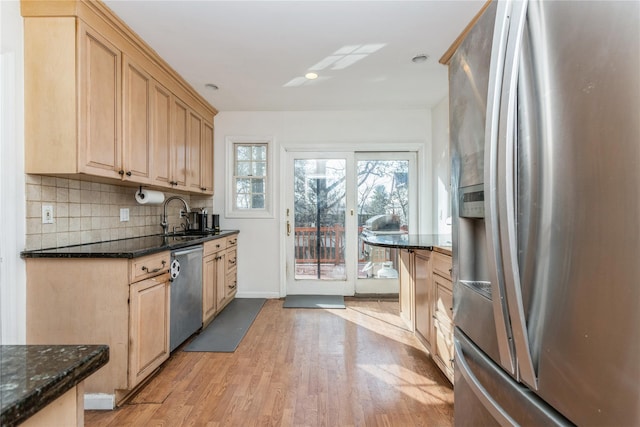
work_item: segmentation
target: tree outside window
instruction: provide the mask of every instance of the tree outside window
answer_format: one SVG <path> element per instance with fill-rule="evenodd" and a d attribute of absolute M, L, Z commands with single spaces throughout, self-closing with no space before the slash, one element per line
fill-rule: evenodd
<path fill-rule="evenodd" d="M 233 177 L 234 199 L 234 210 L 262 210 L 266 209 L 267 202 L 268 154 L 268 145 L 265 143 L 233 143 L 234 159 L 234 173 Z"/>

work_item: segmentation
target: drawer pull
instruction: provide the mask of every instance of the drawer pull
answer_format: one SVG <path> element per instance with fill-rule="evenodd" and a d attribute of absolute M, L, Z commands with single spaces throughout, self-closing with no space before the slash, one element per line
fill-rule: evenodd
<path fill-rule="evenodd" d="M 237 286 L 237 282 L 233 282 L 235 283 L 232 285 L 227 286 L 231 289 L 235 289 Z"/>
<path fill-rule="evenodd" d="M 160 271 L 165 267 L 166 263 L 166 261 L 164 260 L 162 260 L 162 266 L 158 268 L 151 270 L 148 267 L 144 266 L 141 267 L 142 271 L 144 271 L 148 273 L 155 273 Z"/>
<path fill-rule="evenodd" d="M 229 244 L 234 245 L 236 244 L 237 240 L 238 239 L 232 239 L 234 240 L 229 240 Z"/>
<path fill-rule="evenodd" d="M 235 265 L 236 263 L 236 259 L 230 259 L 229 262 L 231 265 Z"/>

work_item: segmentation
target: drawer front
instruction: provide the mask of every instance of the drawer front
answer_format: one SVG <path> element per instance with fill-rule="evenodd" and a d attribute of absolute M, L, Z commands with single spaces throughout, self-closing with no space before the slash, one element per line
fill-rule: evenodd
<path fill-rule="evenodd" d="M 227 245 L 227 239 L 218 238 L 214 240 L 208 241 L 204 243 L 203 256 L 207 256 L 218 251 L 226 249 Z"/>
<path fill-rule="evenodd" d="M 236 235 L 232 235 L 234 236 L 231 236 L 226 239 L 227 241 L 227 248 L 237 246 L 237 240 L 238 236 Z"/>
<path fill-rule="evenodd" d="M 450 288 L 452 282 L 445 280 L 436 277 L 434 278 L 435 286 L 434 311 L 433 317 L 437 319 L 442 323 L 446 325 L 453 325 L 453 299 L 452 292 Z"/>
<path fill-rule="evenodd" d="M 133 259 L 130 262 L 130 283 L 136 282 L 167 272 L 170 266 L 170 253 L 167 251 Z"/>
<path fill-rule="evenodd" d="M 234 295 L 237 291 L 237 273 L 238 272 L 234 271 L 232 272 L 226 276 L 226 288 L 225 293 L 226 291 L 226 297 L 228 298 Z"/>
<path fill-rule="evenodd" d="M 437 252 L 433 252 L 433 267 L 434 273 L 438 274 L 443 277 L 451 279 L 452 258 L 444 254 Z"/>
<path fill-rule="evenodd" d="M 237 266 L 237 252 L 234 248 L 234 250 L 229 250 L 227 253 L 226 260 L 227 264 L 227 272 L 231 271 L 233 269 Z"/>

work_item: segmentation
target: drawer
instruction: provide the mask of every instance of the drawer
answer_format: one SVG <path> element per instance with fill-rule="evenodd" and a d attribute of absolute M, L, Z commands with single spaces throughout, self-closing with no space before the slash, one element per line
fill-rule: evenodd
<path fill-rule="evenodd" d="M 227 241 L 227 248 L 237 246 L 237 240 L 238 236 L 236 235 L 232 235 L 234 236 L 231 236 L 226 239 Z"/>
<path fill-rule="evenodd" d="M 434 281 L 435 285 L 434 290 L 435 290 L 433 311 L 434 310 L 433 318 L 438 320 L 442 323 L 448 325 L 453 325 L 453 299 L 452 292 L 450 288 L 452 282 L 435 277 Z"/>
<path fill-rule="evenodd" d="M 237 251 L 234 249 L 228 251 L 226 256 L 227 262 L 227 271 L 229 271 L 233 269 L 237 266 Z"/>
<path fill-rule="evenodd" d="M 227 239 L 218 238 L 214 240 L 208 241 L 204 243 L 203 256 L 205 257 L 209 255 L 218 251 L 226 249 L 227 245 Z"/>
<path fill-rule="evenodd" d="M 234 296 L 237 291 L 237 275 L 236 271 L 233 271 L 233 272 L 227 275 L 226 278 L 225 285 L 226 283 L 226 290 L 225 290 L 227 298 L 232 296 L 233 294 Z"/>
<path fill-rule="evenodd" d="M 167 251 L 159 253 L 132 259 L 130 262 L 130 283 L 132 283 L 167 272 L 170 266 L 170 253 Z"/>
<path fill-rule="evenodd" d="M 451 280 L 452 259 L 450 256 L 437 252 L 433 252 L 433 269 L 434 273 Z"/>

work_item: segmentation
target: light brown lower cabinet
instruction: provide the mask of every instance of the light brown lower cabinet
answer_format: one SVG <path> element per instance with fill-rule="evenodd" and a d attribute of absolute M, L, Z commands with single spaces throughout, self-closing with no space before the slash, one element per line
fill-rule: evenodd
<path fill-rule="evenodd" d="M 434 312 L 433 316 L 432 341 L 431 352 L 433 359 L 438 366 L 453 384 L 453 319 L 452 310 L 453 306 L 452 285 L 452 281 L 434 273 L 433 277 L 434 287 L 433 285 L 434 297 L 433 306 Z"/>
<path fill-rule="evenodd" d="M 399 250 L 399 256 L 400 260 L 399 267 L 399 313 L 401 318 L 405 323 L 407 327 L 410 331 L 414 331 L 415 327 L 415 318 L 414 311 L 416 307 L 414 299 L 415 295 L 414 255 L 413 250 Z"/>
<path fill-rule="evenodd" d="M 436 251 L 420 250 L 400 250 L 400 316 L 423 344 L 435 363 L 442 371 L 453 384 L 453 334 L 451 269 L 452 263 L 451 256 Z"/>
<path fill-rule="evenodd" d="M 432 310 L 431 303 L 433 299 L 432 294 L 432 280 L 431 257 L 431 251 L 423 250 L 416 250 L 414 253 L 414 275 L 415 297 L 415 333 L 426 347 L 429 352 L 431 350 L 432 321 L 431 323 Z"/>
<path fill-rule="evenodd" d="M 146 378 L 169 357 L 169 284 L 167 272 L 170 258 L 169 251 L 133 259 L 117 258 L 26 258 L 27 284 L 26 344 L 105 344 L 109 346 L 109 363 L 85 380 L 85 393 L 114 395 L 116 405 L 121 402 Z"/>
<path fill-rule="evenodd" d="M 204 243 L 203 264 L 203 327 L 210 323 L 214 318 L 235 296 L 237 289 L 237 234 L 223 239 L 217 239 Z"/>
<path fill-rule="evenodd" d="M 169 275 L 165 273 L 161 276 L 153 277 L 130 285 L 130 337 L 129 360 L 129 384 L 137 385 L 148 376 L 168 358 L 170 353 L 170 334 L 169 311 L 170 292 Z"/>
<path fill-rule="evenodd" d="M 224 280 L 218 282 L 218 312 L 222 310 L 235 296 L 237 291 L 237 235 L 235 235 L 227 238 L 227 242 L 224 261 Z"/>
<path fill-rule="evenodd" d="M 204 243 L 203 256 L 203 328 L 207 326 L 218 312 L 218 283 L 224 282 L 225 278 L 226 244 L 226 239 L 218 239 Z"/>

